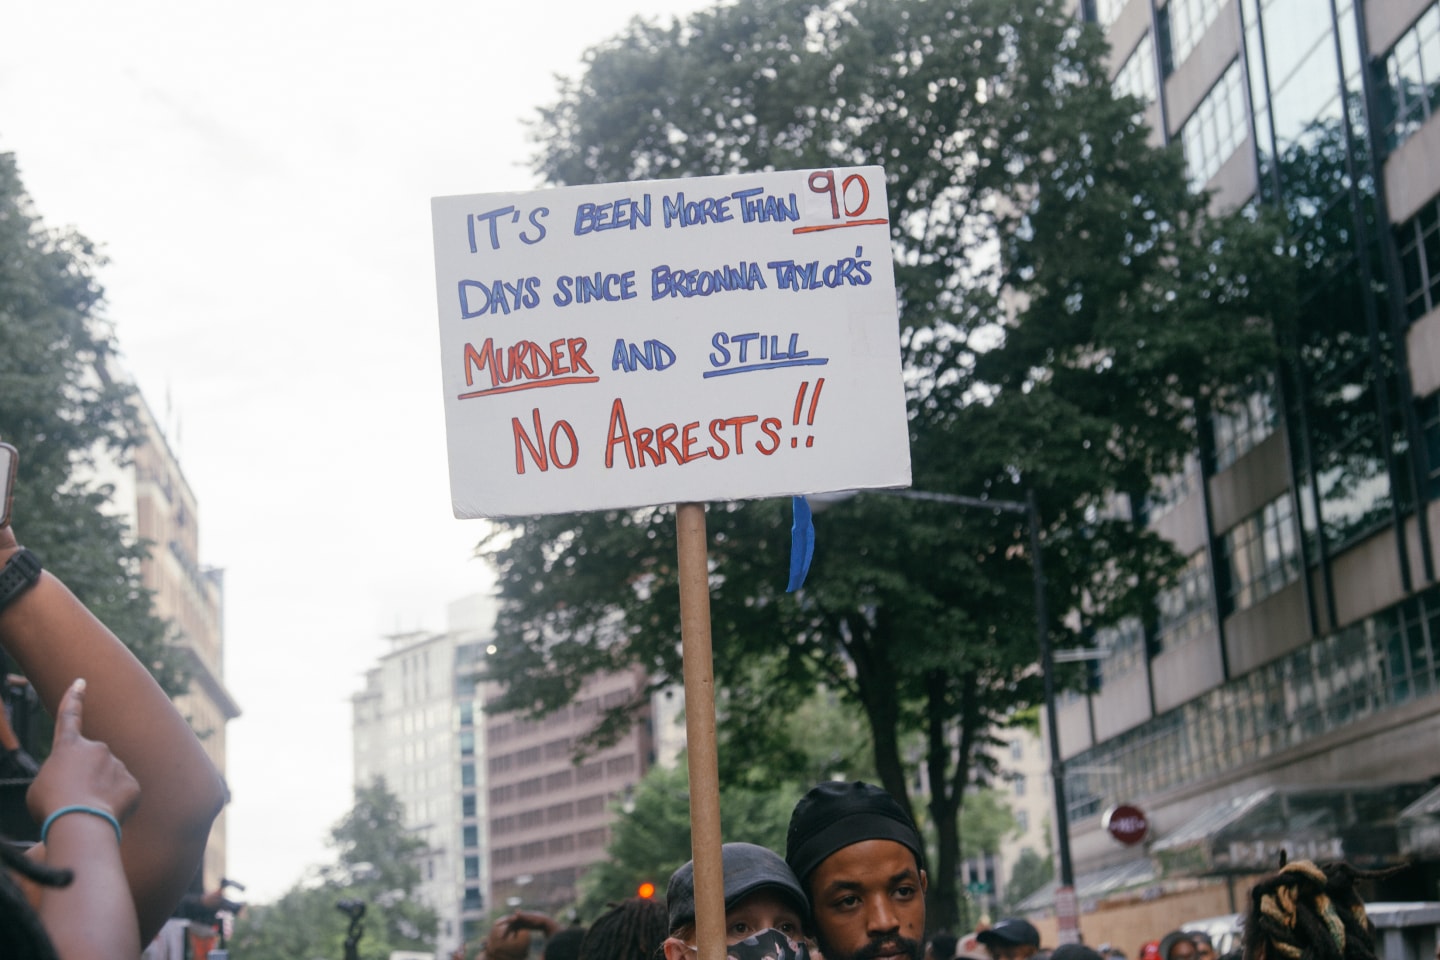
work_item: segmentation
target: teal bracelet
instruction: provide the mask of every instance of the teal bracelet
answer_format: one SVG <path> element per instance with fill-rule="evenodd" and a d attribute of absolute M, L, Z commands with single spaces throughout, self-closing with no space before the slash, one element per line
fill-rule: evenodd
<path fill-rule="evenodd" d="M 40 832 L 40 842 L 45 843 L 50 829 L 54 822 L 62 816 L 72 813 L 84 813 L 99 817 L 109 822 L 115 832 L 117 843 L 121 842 L 121 826 L 115 816 L 104 810 L 84 805 L 69 805 L 57 809 L 48 816 L 42 825 Z"/>

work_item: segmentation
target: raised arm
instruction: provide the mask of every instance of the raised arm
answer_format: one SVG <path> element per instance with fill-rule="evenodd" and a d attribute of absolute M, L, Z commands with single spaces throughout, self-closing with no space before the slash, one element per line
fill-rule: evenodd
<path fill-rule="evenodd" d="M 141 792 L 138 806 L 125 824 L 120 854 L 136 913 L 142 946 L 154 937 L 181 898 L 200 863 L 211 824 L 226 801 L 226 788 L 193 732 L 152 677 L 123 644 L 53 575 L 43 571 L 37 580 L 0 611 L 0 644 L 17 662 L 53 717 L 63 697 L 77 677 L 87 679 L 83 717 L 83 736 L 105 743 L 136 779 Z M 0 528 L 0 567 L 18 552 L 17 540 L 9 526 Z"/>

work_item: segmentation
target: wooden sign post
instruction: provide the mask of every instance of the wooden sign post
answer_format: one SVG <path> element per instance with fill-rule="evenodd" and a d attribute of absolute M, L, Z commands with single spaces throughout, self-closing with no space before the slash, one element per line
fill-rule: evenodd
<path fill-rule="evenodd" d="M 594 185 L 517 193 L 443 197 L 432 200 L 441 364 L 453 511 L 457 517 L 505 517 L 676 504 L 699 960 L 723 960 L 725 945 L 713 671 L 704 506 L 706 502 L 909 485 L 910 465 L 884 173 L 876 166 Z M 775 576 L 784 583 L 787 557 L 778 556 Z"/>
<path fill-rule="evenodd" d="M 704 505 L 695 503 L 676 504 L 676 518 L 690 806 L 696 906 L 696 934 L 700 960 L 724 960 L 726 947 L 722 865 L 719 854 L 722 842 L 719 794 L 714 678 L 711 638 L 708 551 Z"/>

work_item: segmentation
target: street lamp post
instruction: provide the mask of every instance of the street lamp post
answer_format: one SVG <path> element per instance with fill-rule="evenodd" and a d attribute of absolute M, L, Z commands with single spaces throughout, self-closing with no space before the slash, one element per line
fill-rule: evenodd
<path fill-rule="evenodd" d="M 1026 500 L 985 499 L 953 494 L 911 490 L 877 490 L 872 492 L 908 499 L 935 502 L 970 508 L 984 509 L 1025 515 L 1028 527 L 1034 584 L 1037 636 L 1046 712 L 1055 819 L 1059 882 L 1056 897 L 1057 914 L 1061 943 L 1078 942 L 1074 897 L 1074 878 L 1069 836 L 1068 814 L 1064 778 L 1064 766 L 1059 743 L 1055 696 L 1054 660 L 1048 622 L 1039 515 L 1034 490 L 1028 490 Z"/>

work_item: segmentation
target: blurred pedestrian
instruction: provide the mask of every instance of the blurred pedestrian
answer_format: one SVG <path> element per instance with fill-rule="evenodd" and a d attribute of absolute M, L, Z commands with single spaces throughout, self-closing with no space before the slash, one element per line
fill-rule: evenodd
<path fill-rule="evenodd" d="M 666 941 L 667 911 L 664 903 L 648 898 L 633 897 L 622 902 L 596 919 L 586 932 L 579 947 L 578 960 L 651 960 Z"/>
<path fill-rule="evenodd" d="M 1159 950 L 1160 960 L 1197 960 L 1197 947 L 1189 932 L 1174 930 L 1163 937 L 1159 944 Z"/>
<path fill-rule="evenodd" d="M 988 929 L 977 934 L 978 939 L 988 952 L 993 960 L 1028 960 L 1040 951 L 1040 937 L 1037 929 L 1024 918 L 1001 918 Z"/>
<path fill-rule="evenodd" d="M 955 960 L 957 948 L 958 939 L 955 935 L 945 931 L 941 931 L 935 934 L 930 940 L 926 949 L 925 960 Z"/>
<path fill-rule="evenodd" d="M 1359 879 L 1381 879 L 1404 867 L 1383 871 L 1360 871 L 1341 861 L 1318 866 L 1311 861 L 1303 860 L 1285 864 L 1278 873 L 1254 885 L 1243 935 L 1243 958 L 1251 960 L 1376 960 L 1374 929 L 1354 885 Z"/>
<path fill-rule="evenodd" d="M 1218 960 L 1211 936 L 1203 931 L 1190 931 L 1190 937 L 1196 949 L 1197 960 Z"/>

